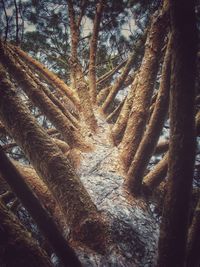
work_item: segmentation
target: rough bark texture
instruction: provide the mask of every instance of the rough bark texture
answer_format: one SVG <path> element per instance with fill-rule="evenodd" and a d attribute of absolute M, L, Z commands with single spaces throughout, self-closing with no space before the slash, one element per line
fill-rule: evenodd
<path fill-rule="evenodd" d="M 97 5 L 96 8 L 96 12 L 94 20 L 92 38 L 91 36 L 90 45 L 89 66 L 89 88 L 91 97 L 93 102 L 95 103 L 96 101 L 97 92 L 96 87 L 96 61 L 97 47 L 99 31 L 101 19 L 103 8 L 104 0 L 100 0 Z"/>
<path fill-rule="evenodd" d="M 39 266 L 48 267 L 52 266 L 47 256 L 44 251 L 39 248 L 37 242 L 31 238 L 31 236 L 19 222 L 16 217 L 10 213 L 6 207 L 0 202 L 0 237 L 1 235 L 0 242 L 0 265 L 8 267 L 17 267 L 15 266 L 26 267 L 28 266 L 33 267 L 37 267 Z"/>
<path fill-rule="evenodd" d="M 126 129 L 121 146 L 122 150 L 121 155 L 122 161 L 124 165 L 125 170 L 127 171 L 134 157 L 144 132 L 149 113 L 149 109 L 153 92 L 155 79 L 159 66 L 159 61 L 164 38 L 166 33 L 166 29 L 168 21 L 168 12 L 167 8 L 163 8 L 160 14 L 156 16 L 153 20 L 145 46 L 145 52 L 143 60 L 141 66 L 140 71 L 140 75 L 137 86 L 134 99 L 134 104 L 130 113 L 129 118 Z"/>
<path fill-rule="evenodd" d="M 46 184 L 56 199 L 61 209 L 65 215 L 68 224 L 72 231 L 73 238 L 85 241 L 90 246 L 97 250 L 103 250 L 105 234 L 105 225 L 99 218 L 96 208 L 68 160 L 43 130 L 36 122 L 29 113 L 28 109 L 23 104 L 11 87 L 10 82 L 5 77 L 5 73 L 1 67 L 0 75 L 1 79 L 0 104 L 0 117 L 7 130 L 13 137 L 18 144 L 23 150 L 37 172 Z M 88 236 L 87 237 L 88 226 L 90 226 L 90 231 L 93 236 L 93 240 L 87 240 Z"/>
<path fill-rule="evenodd" d="M 84 144 L 83 138 L 80 134 L 72 124 L 52 102 L 45 94 L 42 90 L 40 90 L 35 82 L 31 78 L 26 71 L 22 69 L 21 65 L 15 61 L 13 57 L 7 52 L 5 47 L 1 43 L 0 49 L 1 53 L 1 57 L 0 59 L 3 64 L 8 68 L 10 72 L 15 78 L 18 83 L 23 89 L 24 91 L 31 100 L 47 117 L 55 126 L 60 132 L 64 138 L 67 143 L 72 147 L 78 147 L 84 149 L 88 148 L 86 144 Z"/>
<path fill-rule="evenodd" d="M 169 40 L 169 43 L 164 60 L 159 90 L 158 95 L 156 99 L 154 110 L 152 114 L 144 135 L 129 169 L 127 179 L 128 187 L 131 192 L 136 195 L 139 195 L 141 190 L 142 184 L 142 180 L 146 169 L 150 159 L 153 154 L 164 124 L 165 118 L 168 110 L 169 100 L 170 78 L 171 56 L 171 45 Z"/>
<path fill-rule="evenodd" d="M 58 230 L 56 225 L 53 220 L 41 205 L 39 201 L 32 192 L 24 181 L 23 178 L 11 162 L 4 153 L 0 146 L 0 161 L 1 159 L 0 171 L 2 175 L 16 195 L 20 199 L 22 203 L 27 209 L 33 218 L 56 253 L 61 259 L 66 267 L 68 266 L 81 267 L 81 265 L 74 252 L 69 246 L 67 242 Z"/>
<path fill-rule="evenodd" d="M 21 57 L 30 64 L 34 66 L 34 68 L 38 70 L 40 72 L 45 76 L 47 77 L 49 81 L 50 81 L 63 92 L 64 92 L 69 99 L 78 107 L 79 107 L 79 101 L 74 91 L 69 87 L 58 77 L 44 66 L 43 64 L 36 60 L 32 58 L 18 47 L 14 46 L 12 46 L 12 49 Z"/>
<path fill-rule="evenodd" d="M 187 267 L 199 267 L 200 265 L 200 252 L 199 254 L 200 248 L 200 235 L 199 231 L 200 227 L 200 197 L 193 216 L 193 218 L 192 223 L 190 227 L 188 235 L 187 248 Z"/>
<path fill-rule="evenodd" d="M 186 241 L 188 225 L 190 199 L 191 197 L 194 165 L 195 151 L 194 103 L 194 96 L 196 65 L 197 39 L 197 35 L 195 19 L 194 1 L 171 1 L 170 2 L 171 22 L 173 46 L 172 51 L 172 77 L 170 101 L 170 136 L 169 151 L 168 180 L 167 191 L 164 203 L 164 207 L 160 231 L 159 248 L 159 253 L 157 266 L 162 267 L 185 266 L 186 246 Z"/>

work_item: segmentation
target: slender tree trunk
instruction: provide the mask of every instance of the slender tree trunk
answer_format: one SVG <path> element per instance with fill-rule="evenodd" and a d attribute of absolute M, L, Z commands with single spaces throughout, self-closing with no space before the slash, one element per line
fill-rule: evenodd
<path fill-rule="evenodd" d="M 43 85 L 33 72 L 32 69 L 27 66 L 16 54 L 13 50 L 8 47 L 9 52 L 11 53 L 16 62 L 18 62 L 21 66 L 26 72 L 29 76 L 35 83 L 39 88 L 41 90 L 42 90 L 53 103 L 63 114 L 67 119 L 68 120 L 72 123 L 74 127 L 79 128 L 78 122 L 77 120 L 67 109 L 61 102 L 59 99 L 54 96 L 50 90 Z"/>
<path fill-rule="evenodd" d="M 105 251 L 105 242 L 106 237 L 105 232 L 106 226 L 99 216 L 97 210 L 90 197 L 77 176 L 68 159 L 64 156 L 60 150 L 52 141 L 39 125 L 38 125 L 20 99 L 16 96 L 16 92 L 12 89 L 12 85 L 5 77 L 5 73 L 1 66 L 0 75 L 1 80 L 0 101 L 0 118 L 9 133 L 23 150 L 38 174 L 43 180 L 56 199 L 61 209 L 66 217 L 67 222 L 72 231 L 73 238 L 83 241 L 89 246 L 99 251 Z M 89 226 L 91 235 L 88 235 L 88 228 Z"/>
<path fill-rule="evenodd" d="M 39 266 L 48 267 L 53 266 L 45 253 L 45 252 L 40 249 L 36 241 L 31 238 L 31 236 L 20 223 L 14 215 L 9 212 L 7 208 L 0 202 L 0 219 L 1 217 L 0 224 L 0 264 L 1 266 L 16 267 L 14 266 L 27 267 L 27 266 L 34 267 Z"/>
<path fill-rule="evenodd" d="M 138 41 L 134 50 L 131 55 L 130 55 L 122 73 L 118 79 L 117 78 L 114 84 L 111 88 L 111 89 L 102 106 L 102 110 L 106 113 L 108 112 L 109 107 L 114 99 L 118 92 L 121 88 L 129 73 L 132 67 L 133 63 L 136 59 L 138 55 L 138 51 L 141 50 L 141 46 L 143 46 L 144 40 L 144 38 L 143 38 Z"/>
<path fill-rule="evenodd" d="M 139 73 L 137 73 L 133 82 L 130 90 L 123 106 L 118 118 L 116 122 L 112 128 L 112 134 L 114 142 L 115 145 L 119 145 L 123 137 L 125 129 L 126 129 L 127 123 L 129 116 L 130 111 L 133 105 L 135 93 L 136 90 L 139 77 Z"/>
<path fill-rule="evenodd" d="M 16 195 L 20 199 L 22 203 L 27 209 L 33 218 L 34 219 L 56 253 L 61 259 L 66 267 L 69 266 L 80 267 L 81 265 L 74 252 L 69 246 L 67 242 L 58 230 L 57 227 L 52 219 L 41 205 L 39 201 L 32 192 L 24 181 L 23 178 L 11 162 L 4 153 L 4 152 L 0 146 L 0 161 L 1 159 L 0 171 L 2 175 Z"/>
<path fill-rule="evenodd" d="M 22 66 L 15 62 L 14 58 L 8 53 L 3 45 L 0 46 L 1 55 L 0 59 L 4 65 L 8 68 L 10 72 L 15 78 L 18 83 L 22 88 L 27 95 L 31 100 L 47 117 L 55 126 L 60 132 L 67 143 L 72 147 L 78 147 L 81 149 L 87 149 L 89 148 L 84 142 L 83 138 L 77 130 L 65 116 L 63 116 L 62 112 L 59 110 L 57 108 L 44 93 L 43 91 L 39 89 L 37 85 L 26 72 L 22 68 Z"/>
<path fill-rule="evenodd" d="M 98 4 L 97 2 L 96 10 L 93 27 L 93 31 L 92 36 L 90 42 L 90 46 L 89 65 L 89 87 L 91 98 L 94 104 L 95 103 L 96 103 L 97 92 L 96 87 L 96 61 L 97 47 L 99 31 L 101 19 L 103 8 L 104 0 L 99 0 Z"/>
<path fill-rule="evenodd" d="M 39 73 L 43 74 L 46 78 L 66 95 L 76 106 L 77 107 L 79 107 L 79 100 L 77 96 L 74 91 L 70 88 L 60 79 L 43 65 L 43 64 L 36 60 L 32 58 L 26 53 L 17 47 L 15 46 L 11 46 L 14 51 L 24 60 L 29 64 L 33 66 Z"/>
<path fill-rule="evenodd" d="M 121 145 L 121 155 L 122 161 L 124 165 L 125 170 L 127 171 L 134 157 L 144 132 L 149 113 L 149 109 L 153 92 L 155 80 L 159 66 L 159 61 L 163 44 L 164 38 L 166 34 L 166 28 L 168 24 L 168 9 L 164 7 L 159 15 L 158 15 L 153 19 L 145 47 L 145 52 L 143 60 L 141 66 L 140 71 L 140 75 L 137 86 L 134 99 L 134 104 L 131 111 L 124 136 Z"/>
<path fill-rule="evenodd" d="M 190 227 L 188 235 L 187 248 L 187 262 L 186 266 L 189 267 L 199 267 L 200 265 L 200 231 L 199 233 L 200 225 L 200 197 L 193 216 L 193 218 L 192 223 Z"/>
<path fill-rule="evenodd" d="M 152 156 L 162 130 L 168 109 L 169 103 L 170 76 L 171 58 L 171 41 L 169 40 L 168 46 L 164 60 L 161 77 L 160 86 L 157 98 L 156 97 L 155 107 L 144 135 L 129 169 L 128 174 L 128 182 L 127 180 L 129 190 L 136 195 L 140 195 L 141 191 L 143 176 L 151 157 Z"/>
<path fill-rule="evenodd" d="M 189 214 L 189 209 L 192 190 L 195 153 L 194 100 L 195 94 L 195 82 L 197 43 L 197 35 L 195 18 L 194 1 L 183 1 L 179 0 L 175 1 L 170 0 L 171 23 L 173 44 L 172 55 L 172 77 L 170 101 L 170 133 L 169 154 L 168 177 L 167 193 L 165 198 L 160 233 L 158 259 L 157 266 L 162 267 L 185 266 L 186 252 L 186 243 Z"/>
<path fill-rule="evenodd" d="M 71 56 L 70 60 L 71 66 L 71 76 L 72 88 L 76 90 L 77 90 L 77 84 L 79 77 L 79 73 L 82 72 L 79 60 L 78 59 L 78 52 L 77 52 L 79 40 L 79 29 L 76 20 L 76 18 L 72 0 L 67 0 L 69 19 L 70 19 L 70 23 L 71 41 Z"/>

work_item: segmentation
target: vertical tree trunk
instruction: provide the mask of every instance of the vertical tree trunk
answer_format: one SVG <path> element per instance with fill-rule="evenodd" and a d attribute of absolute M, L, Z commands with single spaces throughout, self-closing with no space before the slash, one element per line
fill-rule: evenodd
<path fill-rule="evenodd" d="M 99 31 L 101 19 L 103 8 L 104 0 L 99 0 L 98 4 L 97 2 L 95 17 L 94 20 L 93 31 L 92 36 L 90 42 L 90 46 L 89 65 L 89 85 L 90 93 L 93 103 L 97 102 L 96 101 L 97 94 L 96 85 L 96 59 L 97 47 Z"/>
<path fill-rule="evenodd" d="M 164 207 L 160 231 L 159 248 L 159 253 L 157 266 L 162 267 L 185 266 L 186 246 L 186 240 L 187 234 L 189 209 L 192 187 L 195 152 L 195 141 L 194 108 L 195 82 L 197 42 L 197 35 L 195 19 L 194 1 L 178 0 L 176 1 L 170 0 L 171 23 L 173 44 L 172 53 L 172 77 L 170 101 L 170 136 L 169 151 L 168 180 L 167 191 L 164 203 Z"/>
<path fill-rule="evenodd" d="M 144 135 L 129 169 L 128 174 L 128 182 L 127 180 L 129 190 L 136 195 L 140 195 L 141 191 L 143 176 L 152 155 L 154 151 L 160 135 L 163 127 L 169 104 L 170 75 L 171 59 L 171 45 L 169 40 L 168 46 L 164 60 L 161 76 L 160 86 L 156 100 L 154 109 Z"/>
<path fill-rule="evenodd" d="M 97 212 L 97 210 L 90 197 L 77 176 L 68 159 L 64 156 L 60 150 L 36 122 L 30 114 L 27 108 L 23 104 L 21 100 L 16 96 L 16 92 L 12 89 L 11 83 L 5 78 L 5 73 L 1 66 L 0 73 L 1 82 L 0 99 L 0 118 L 9 133 L 23 150 L 35 169 L 36 171 L 46 184 L 56 199 L 61 209 L 66 217 L 67 222 L 72 231 L 73 238 L 83 241 L 93 248 L 100 251 L 105 250 L 105 225 L 100 218 Z M 94 236 L 87 235 L 88 227 L 90 227 L 90 233 Z"/>
<path fill-rule="evenodd" d="M 155 80 L 159 66 L 159 61 L 164 38 L 166 33 L 166 29 L 168 21 L 168 9 L 164 7 L 160 14 L 154 18 L 151 26 L 145 47 L 145 52 L 143 60 L 141 66 L 140 71 L 140 75 L 137 86 L 134 99 L 134 104 L 131 111 L 124 136 L 121 145 L 121 155 L 122 161 L 124 165 L 125 170 L 127 171 L 134 157 L 140 142 L 142 138 L 149 113 L 149 109 L 152 95 L 154 87 Z"/>
<path fill-rule="evenodd" d="M 53 266 L 45 253 L 45 252 L 40 249 L 36 241 L 31 238 L 31 236 L 19 222 L 15 216 L 11 214 L 5 206 L 0 202 L 0 237 L 1 235 L 0 242 L 0 265 L 3 266 L 13 267 L 17 266 L 24 267 L 34 267 L 38 266 L 48 267 Z"/>

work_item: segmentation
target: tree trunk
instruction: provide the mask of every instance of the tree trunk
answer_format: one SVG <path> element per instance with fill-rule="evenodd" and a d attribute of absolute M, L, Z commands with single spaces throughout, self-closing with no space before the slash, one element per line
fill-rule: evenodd
<path fill-rule="evenodd" d="M 89 64 L 89 87 L 91 98 L 94 104 L 95 103 L 96 103 L 97 92 L 96 87 L 96 59 L 97 47 L 99 31 L 101 19 L 103 8 L 104 0 L 99 0 L 96 7 L 96 12 L 94 20 L 93 31 L 90 43 L 90 47 Z"/>
<path fill-rule="evenodd" d="M 107 113 L 109 108 L 109 107 L 114 99 L 118 92 L 121 88 L 131 69 L 134 61 L 135 61 L 138 55 L 138 53 L 141 48 L 142 45 L 143 47 L 144 39 L 145 38 L 141 38 L 137 43 L 135 48 L 131 55 L 129 57 L 122 73 L 119 77 L 115 82 L 111 89 L 102 106 L 102 109 L 104 113 Z"/>
<path fill-rule="evenodd" d="M 1 80 L 0 101 L 0 118 L 9 133 L 23 150 L 38 174 L 46 184 L 56 199 L 61 209 L 65 215 L 68 224 L 72 231 L 73 238 L 86 242 L 88 245 L 97 250 L 101 250 L 105 249 L 105 230 L 106 226 L 99 217 L 97 210 L 90 197 L 77 176 L 68 159 L 64 156 L 60 150 L 52 141 L 40 126 L 38 125 L 20 99 L 16 96 L 16 92 L 11 88 L 11 84 L 5 77 L 5 73 L 1 66 L 0 76 Z M 88 227 L 90 227 L 90 232 L 93 237 L 87 235 Z"/>
<path fill-rule="evenodd" d="M 0 237 L 1 235 L 0 242 L 0 266 L 13 267 L 19 266 L 22 267 L 38 267 L 36 266 L 48 267 L 53 266 L 44 251 L 40 249 L 36 241 L 31 238 L 31 236 L 19 222 L 15 216 L 11 214 L 5 206 L 0 202 Z"/>
<path fill-rule="evenodd" d="M 140 195 L 141 191 L 143 176 L 151 157 L 153 154 L 164 124 L 165 118 L 168 110 L 169 100 L 170 79 L 171 55 L 171 46 L 170 39 L 164 60 L 161 77 L 160 86 L 156 100 L 154 110 L 150 119 L 149 124 L 148 124 L 144 135 L 129 169 L 128 174 L 128 182 L 127 180 L 129 190 L 135 195 Z"/>
<path fill-rule="evenodd" d="M 139 73 L 137 73 L 133 82 L 124 104 L 118 118 L 116 122 L 112 128 L 112 134 L 113 140 L 115 145 L 119 145 L 123 137 L 125 129 L 126 129 L 127 123 L 129 116 L 130 111 L 133 105 L 135 93 L 138 81 L 139 75 Z"/>
<path fill-rule="evenodd" d="M 79 101 L 74 91 L 70 88 L 58 77 L 44 66 L 43 64 L 36 60 L 32 58 L 26 53 L 20 49 L 21 48 L 15 46 L 11 46 L 12 48 L 20 57 L 31 65 L 33 65 L 35 69 L 37 69 L 39 73 L 41 73 L 50 81 L 66 95 L 78 108 L 79 106 Z"/>
<path fill-rule="evenodd" d="M 189 210 L 192 187 L 195 153 L 194 101 L 195 91 L 195 82 L 197 43 L 197 35 L 195 18 L 194 1 L 183 1 L 179 0 L 175 1 L 170 0 L 171 23 L 173 45 L 172 52 L 172 77 L 170 101 L 170 136 L 169 151 L 168 180 L 167 191 L 164 203 L 164 207 L 160 231 L 158 261 L 157 266 L 162 267 L 185 266 L 186 246 L 186 241 L 188 225 Z"/>
<path fill-rule="evenodd" d="M 41 205 L 39 201 L 32 192 L 24 181 L 23 178 L 11 162 L 4 153 L 4 152 L 0 146 L 0 161 L 1 159 L 0 171 L 3 177 L 9 185 L 16 195 L 21 201 L 22 203 L 29 212 L 50 244 L 57 254 L 61 259 L 66 267 L 69 266 L 80 267 L 81 265 L 74 252 L 69 246 L 67 242 L 58 230 L 57 227 L 52 219 Z"/>
<path fill-rule="evenodd" d="M 31 100 L 47 117 L 55 126 L 60 132 L 67 143 L 72 147 L 78 147 L 83 149 L 87 149 L 88 147 L 84 142 L 83 138 L 77 130 L 71 123 L 62 113 L 52 102 L 45 94 L 42 90 L 39 89 L 37 85 L 30 77 L 26 72 L 26 71 L 22 69 L 21 65 L 15 62 L 13 57 L 6 51 L 5 47 L 1 43 L 0 49 L 1 53 L 1 57 L 0 59 L 6 67 L 8 67 L 10 72 L 15 78 L 18 83 L 23 89 L 24 91 Z"/>
<path fill-rule="evenodd" d="M 153 19 L 152 25 L 149 31 L 149 35 L 145 47 L 145 52 L 143 60 L 141 66 L 140 71 L 140 75 L 137 86 L 134 99 L 134 104 L 130 113 L 129 118 L 124 136 L 121 145 L 121 155 L 122 161 L 124 165 L 125 170 L 127 171 L 134 157 L 140 142 L 142 138 L 149 113 L 149 109 L 153 92 L 155 80 L 159 66 L 159 61 L 163 44 L 164 38 L 166 34 L 166 29 L 168 21 L 168 10 L 164 7 L 160 14 Z"/>

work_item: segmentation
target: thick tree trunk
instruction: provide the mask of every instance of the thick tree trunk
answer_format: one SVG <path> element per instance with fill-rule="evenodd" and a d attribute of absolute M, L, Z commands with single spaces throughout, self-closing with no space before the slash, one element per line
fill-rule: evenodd
<path fill-rule="evenodd" d="M 0 75 L 1 79 L 0 102 L 0 117 L 7 130 L 23 150 L 33 166 L 39 175 L 47 185 L 49 189 L 56 199 L 61 209 L 66 217 L 67 222 L 72 231 L 73 238 L 86 242 L 88 245 L 97 250 L 101 250 L 105 249 L 105 225 L 99 217 L 97 210 L 90 197 L 77 176 L 68 159 L 64 156 L 60 150 L 52 141 L 39 125 L 38 125 L 20 99 L 16 95 L 15 91 L 11 88 L 11 84 L 5 77 L 5 73 L 1 67 Z M 91 235 L 87 235 L 88 228 L 89 226 Z"/>
<path fill-rule="evenodd" d="M 66 267 L 69 266 L 80 267 L 81 265 L 74 252 L 69 246 L 67 242 L 58 230 L 57 227 L 52 219 L 41 205 L 39 201 L 32 192 L 24 181 L 23 178 L 11 162 L 4 153 L 0 146 L 0 158 L 1 162 L 0 167 L 0 171 L 3 177 L 15 193 L 17 197 L 21 200 L 22 204 L 26 207 L 29 212 L 38 225 L 40 229 L 56 253 L 61 259 Z"/>
<path fill-rule="evenodd" d="M 141 66 L 140 71 L 140 75 L 137 86 L 134 99 L 134 104 L 131 111 L 129 118 L 124 136 L 121 145 L 121 155 L 122 161 L 124 165 L 125 170 L 127 171 L 134 157 L 144 132 L 149 113 L 149 109 L 153 92 L 155 80 L 159 66 L 159 61 L 163 44 L 164 38 L 166 34 L 166 28 L 168 24 L 168 12 L 167 8 L 163 8 L 160 14 L 156 16 L 153 20 L 145 46 L 145 52 L 143 60 Z"/>
<path fill-rule="evenodd" d="M 129 169 L 128 174 L 128 182 L 127 180 L 129 190 L 135 195 L 140 195 L 141 191 L 143 176 L 151 157 L 153 154 L 164 124 L 165 118 L 168 110 L 169 100 L 170 78 L 171 56 L 171 45 L 170 39 L 164 60 L 159 90 L 156 100 L 154 109 L 144 135 Z"/>
<path fill-rule="evenodd" d="M 72 147 L 78 147 L 81 149 L 87 149 L 88 147 L 84 142 L 83 138 L 77 130 L 72 124 L 52 102 L 45 94 L 42 90 L 39 89 L 37 85 L 26 72 L 22 68 L 22 66 L 15 62 L 14 58 L 6 51 L 5 47 L 1 43 L 0 49 L 1 53 L 1 57 L 0 59 L 5 66 L 6 66 L 27 95 L 31 100 L 47 117 L 55 126 L 60 132 L 67 143 Z"/>
<path fill-rule="evenodd" d="M 99 0 L 96 7 L 96 12 L 94 20 L 92 38 L 91 36 L 90 45 L 89 66 L 89 87 L 91 98 L 94 104 L 95 103 L 96 103 L 97 92 L 96 87 L 96 61 L 97 47 L 99 31 L 101 19 L 103 8 L 104 0 Z"/>
<path fill-rule="evenodd" d="M 18 266 L 23 267 L 28 267 L 26 266 L 35 267 L 39 266 L 48 267 L 53 266 L 44 251 L 40 249 L 36 241 L 31 238 L 31 236 L 19 222 L 15 216 L 9 212 L 7 208 L 0 202 L 0 237 L 1 235 L 0 242 L 0 266 L 14 267 Z"/>
<path fill-rule="evenodd" d="M 187 261 L 186 266 L 189 267 L 199 267 L 200 265 L 200 231 L 199 233 L 200 225 L 200 197 L 193 216 L 193 218 L 192 223 L 190 227 L 188 235 L 187 248 Z"/>
<path fill-rule="evenodd" d="M 188 225 L 190 200 L 192 191 L 192 187 L 195 153 L 195 139 L 194 110 L 196 59 L 197 45 L 197 35 L 195 18 L 194 1 L 183 1 L 179 0 L 175 1 L 170 0 L 170 4 L 173 47 L 172 52 L 172 77 L 170 101 L 170 136 L 169 151 L 168 180 L 167 191 L 164 203 L 164 207 L 160 231 L 159 248 L 159 253 L 157 266 L 162 267 L 185 266 L 186 246 L 186 241 Z"/>

